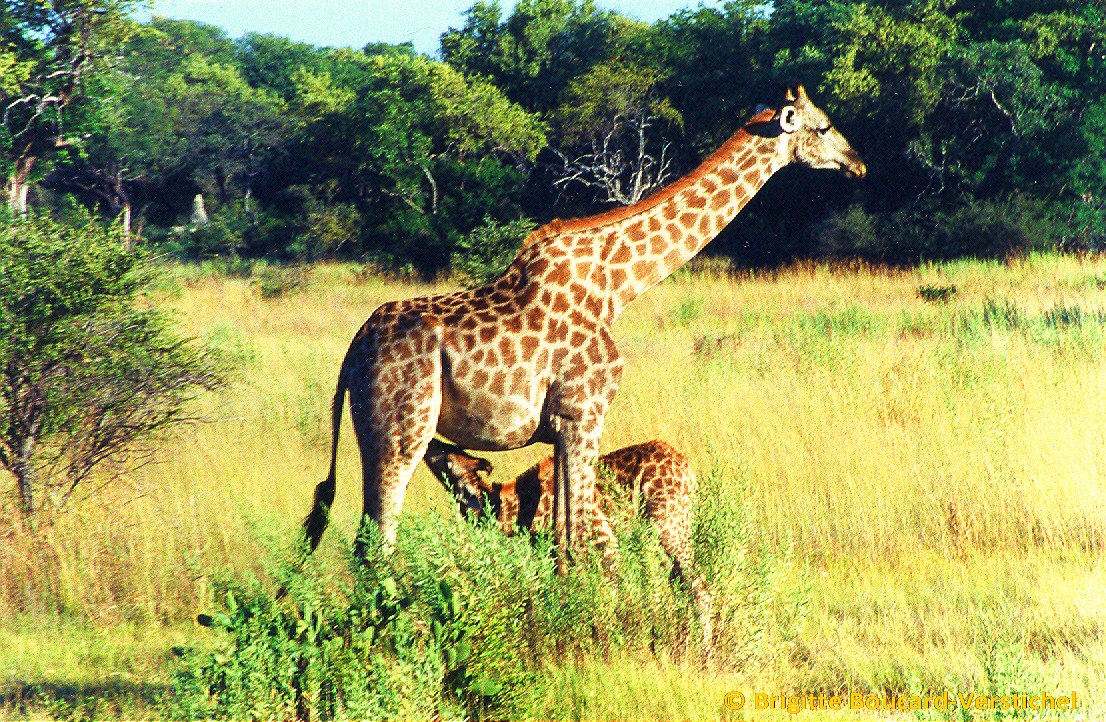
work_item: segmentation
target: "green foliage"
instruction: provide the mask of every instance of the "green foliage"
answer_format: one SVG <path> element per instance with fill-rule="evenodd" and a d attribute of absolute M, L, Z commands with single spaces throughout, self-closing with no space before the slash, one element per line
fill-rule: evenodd
<path fill-rule="evenodd" d="M 871 179 L 863 185 L 808 171 L 780 174 L 715 245 L 746 263 L 779 263 L 802 256 L 858 257 L 896 264 L 960 256 L 1001 257 L 1041 248 L 1091 252 L 1106 248 L 1106 57 L 1106 26 L 1100 5 L 1063 0 L 1040 7 L 1023 3 L 967 7 L 944 2 L 744 1 L 683 11 L 650 26 L 599 8 L 590 0 L 523 0 L 507 11 L 497 2 L 475 2 L 462 25 L 441 35 L 441 62 L 414 52 L 410 46 L 370 43 L 361 51 L 317 47 L 269 35 L 250 34 L 237 41 L 202 23 L 157 19 L 138 27 L 122 18 L 131 0 L 17 4 L 0 15 L 10 45 L 0 48 L 0 165 L 20 197 L 19 168 L 108 218 L 129 218 L 153 240 L 166 237 L 201 191 L 213 209 L 231 204 L 250 216 L 247 228 L 208 229 L 213 238 L 173 238 L 174 250 L 199 257 L 234 252 L 247 256 L 303 260 L 342 255 L 432 276 L 456 263 L 464 238 L 486 223 L 585 215 L 608 203 L 630 203 L 695 166 L 762 105 L 777 106 L 781 81 L 802 80 L 866 160 Z M 78 36 L 88 40 L 87 55 L 73 56 Z"/>
<path fill-rule="evenodd" d="M 740 669 L 751 663 L 767 665 L 775 654 L 781 654 L 791 647 L 802 630 L 809 601 L 809 582 L 793 566 L 790 548 L 772 549 L 759 540 L 755 531 L 753 510 L 746 496 L 748 476 L 741 468 L 728 476 L 716 467 L 699 480 L 692 530 L 695 565 L 703 574 L 713 595 L 715 626 L 714 657 Z"/>
<path fill-rule="evenodd" d="M 982 258 L 1007 258 L 1062 246 L 1072 233 L 1067 218 L 1055 205 L 1032 197 L 1018 194 L 1004 199 L 971 201 L 963 205 L 928 212 L 902 211 L 889 214 L 867 212 L 857 205 L 829 218 L 817 228 L 816 236 L 820 253 L 836 258 L 859 257 L 880 262 L 901 263 L 922 260 L 941 260 L 967 256 Z"/>
<path fill-rule="evenodd" d="M 549 535 L 504 537 L 495 523 L 402 516 L 394 549 L 386 550 L 374 526 L 366 529 L 364 565 L 347 553 L 348 568 L 329 569 L 320 557 L 276 565 L 270 572 L 288 595 L 279 600 L 258 580 L 217 582 L 217 611 L 200 619 L 221 633 L 216 650 L 184 650 L 170 703 L 173 718 L 264 718 L 371 719 L 420 716 L 525 717 L 545 663 L 620 650 L 674 657 L 697 653 L 694 613 L 688 591 L 674 586 L 669 578 L 670 562 L 661 550 L 655 528 L 628 510 L 614 517 L 620 552 L 613 580 L 602 571 L 598 554 L 578 560 L 564 578 L 556 575 Z M 738 668 L 752 659 L 767 659 L 802 626 L 802 587 L 786 592 L 787 555 L 761 547 L 754 538 L 748 506 L 717 473 L 705 480 L 695 526 L 696 557 L 713 589 L 722 621 L 716 660 Z"/>
<path fill-rule="evenodd" d="M 918 287 L 917 292 L 919 298 L 928 303 L 939 304 L 946 304 L 954 298 L 958 291 L 957 287 L 953 284 L 944 285 L 934 284 L 927 284 Z"/>
<path fill-rule="evenodd" d="M 240 210 L 227 205 L 211 215 L 207 223 L 190 223 L 184 226 L 176 226 L 170 229 L 164 241 L 166 250 L 181 257 L 201 259 L 236 256 L 246 245 L 246 235 L 250 227 L 250 217 Z"/>
<path fill-rule="evenodd" d="M 975 650 L 984 674 L 985 688 L 981 693 L 997 697 L 1026 694 L 1025 690 L 1038 690 L 1060 694 L 1056 689 L 1049 690 L 1042 675 L 1033 666 L 1027 653 L 1027 642 L 1016 630 L 1023 629 L 1026 623 L 1022 612 L 1005 599 L 992 603 L 978 612 L 980 632 Z M 996 709 L 992 719 L 1030 719 L 1036 716 L 1031 709 Z"/>
<path fill-rule="evenodd" d="M 565 92 L 565 102 L 557 112 L 562 140 L 570 145 L 599 139 L 616 129 L 618 123 L 627 119 L 640 120 L 649 118 L 667 128 L 679 128 L 682 123 L 682 116 L 667 99 L 659 96 L 655 89 L 665 79 L 660 70 L 629 63 L 625 59 L 620 58 L 598 64 L 570 83 Z"/>
<path fill-rule="evenodd" d="M 517 201 L 523 177 L 514 165 L 531 161 L 545 144 L 543 126 L 486 81 L 465 78 L 448 65 L 410 54 L 386 53 L 369 56 L 344 56 L 329 75 L 300 74 L 294 108 L 303 127 L 299 153 L 312 160 L 307 170 L 311 177 L 348 179 L 345 184 L 333 186 L 329 194 L 336 202 L 354 202 L 364 223 L 364 250 L 378 262 L 395 267 L 413 263 L 428 276 L 447 266 L 458 239 L 479 225 L 486 216 L 500 219 L 518 215 Z"/>
<path fill-rule="evenodd" d="M 324 204 L 313 201 L 303 220 L 302 227 L 295 235 L 293 242 L 285 249 L 288 255 L 296 259 L 309 261 L 332 256 L 346 247 L 355 247 L 359 245 L 363 232 L 363 221 L 353 204 Z"/>
<path fill-rule="evenodd" d="M 504 224 L 497 223 L 494 219 L 485 218 L 484 224 L 458 240 L 452 267 L 465 279 L 467 286 L 474 287 L 485 285 L 503 274 L 517 253 L 527 235 L 534 229 L 535 225 L 531 220 L 524 218 Z"/>
<path fill-rule="evenodd" d="M 52 161 L 59 148 L 78 144 L 85 125 L 84 106 L 94 102 L 88 97 L 86 83 L 94 87 L 97 76 L 108 71 L 117 60 L 117 49 L 134 27 L 126 15 L 139 4 L 136 0 L 60 0 L 53 2 L 34 1 L 6 3 L 0 11 L 0 77 L 0 172 L 11 183 L 26 184 L 38 160 Z M 22 200 L 13 199 L 16 209 L 22 206 Z"/>
<path fill-rule="evenodd" d="M 514 4 L 510 17 L 503 18 L 500 3 L 478 0 L 466 13 L 466 22 L 463 28 L 449 30 L 441 36 L 441 53 L 444 61 L 466 74 L 488 78 L 512 100 L 531 112 L 546 113 L 556 106 L 566 85 L 602 57 L 608 49 L 616 15 L 598 9 L 593 2 L 568 0 L 523 0 Z"/>
<path fill-rule="evenodd" d="M 142 253 L 126 250 L 120 236 L 91 221 L 82 227 L 62 226 L 48 219 L 32 217 L 0 227 L 0 395 L 0 464 L 15 476 L 24 514 L 29 516 L 46 503 L 63 505 L 93 470 L 110 469 L 144 457 L 150 450 L 143 445 L 156 432 L 182 419 L 186 404 L 199 390 L 216 388 L 222 381 L 215 359 L 176 335 L 164 315 L 144 304 L 141 296 L 151 281 Z"/>

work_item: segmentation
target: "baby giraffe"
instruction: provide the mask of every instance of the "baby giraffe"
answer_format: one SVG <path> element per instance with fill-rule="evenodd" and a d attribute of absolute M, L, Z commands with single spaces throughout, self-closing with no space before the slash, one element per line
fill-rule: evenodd
<path fill-rule="evenodd" d="M 711 641 L 711 597 L 700 574 L 694 569 L 691 544 L 691 506 L 695 492 L 695 479 L 686 457 L 667 442 L 656 440 L 621 448 L 599 458 L 599 475 L 610 474 L 619 486 L 631 492 L 635 506 L 644 517 L 656 526 L 662 546 L 673 562 L 673 574 L 679 576 L 693 591 L 706 645 Z M 517 528 L 535 530 L 546 527 L 552 516 L 554 492 L 554 458 L 549 457 L 524 472 L 514 480 L 506 483 L 491 482 L 481 475 L 492 473 L 492 465 L 485 459 L 472 456 L 461 448 L 433 439 L 424 459 L 433 473 L 455 497 L 464 515 L 488 513 L 496 518 L 504 534 L 512 535 Z M 593 522 L 596 542 L 605 550 L 613 550 L 615 541 L 605 515 L 597 510 Z M 608 506 L 609 500 L 600 498 L 600 508 Z"/>

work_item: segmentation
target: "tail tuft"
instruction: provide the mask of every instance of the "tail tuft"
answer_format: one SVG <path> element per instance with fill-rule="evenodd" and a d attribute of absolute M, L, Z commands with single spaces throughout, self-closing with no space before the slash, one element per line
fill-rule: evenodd
<path fill-rule="evenodd" d="M 334 476 L 332 475 L 315 487 L 313 508 L 303 522 L 304 532 L 309 545 L 309 551 L 313 552 L 318 546 L 322 535 L 328 524 L 330 507 L 334 500 L 336 487 Z"/>

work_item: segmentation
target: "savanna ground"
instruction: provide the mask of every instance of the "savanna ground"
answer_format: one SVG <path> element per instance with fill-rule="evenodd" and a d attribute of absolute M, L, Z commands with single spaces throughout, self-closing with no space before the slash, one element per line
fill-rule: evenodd
<path fill-rule="evenodd" d="M 1087 720 L 1106 715 L 1106 395 L 1106 259 L 1045 256 L 1003 263 L 959 262 L 904 271 L 805 264 L 776 272 L 738 275 L 704 262 L 638 299 L 615 327 L 627 373 L 606 425 L 603 450 L 660 437 L 686 452 L 701 477 L 713 476 L 748 514 L 752 554 L 770 570 L 767 613 L 717 621 L 732 638 L 746 633 L 730 627 L 756 617 L 743 659 L 716 658 L 711 664 L 662 648 L 567 656 L 544 662 L 521 707 L 526 717 L 713 718 L 739 715 L 722 707 L 726 690 L 812 693 L 857 690 L 884 693 L 1078 693 Z M 374 307 L 385 300 L 451 289 L 362 275 L 352 266 L 322 265 L 294 292 L 265 299 L 253 281 L 193 267 L 176 268 L 159 292 L 186 330 L 235 359 L 241 371 L 233 388 L 198 402 L 206 421 L 167 438 L 161 461 L 81 502 L 32 533 L 4 521 L 0 531 L 0 716 L 158 716 L 177 661 L 173 646 L 213 647 L 219 635 L 193 621 L 213 606 L 212 570 L 231 576 L 263 573 L 268 559 L 291 542 L 327 464 L 329 403 L 338 366 L 350 338 Z M 322 557 L 339 559 L 360 512 L 359 464 L 347 417 L 340 449 L 338 495 Z M 453 506 L 435 480 L 421 467 L 408 490 L 406 509 L 414 515 L 453 515 Z M 538 447 L 493 456 L 498 477 L 508 479 L 549 452 Z"/>

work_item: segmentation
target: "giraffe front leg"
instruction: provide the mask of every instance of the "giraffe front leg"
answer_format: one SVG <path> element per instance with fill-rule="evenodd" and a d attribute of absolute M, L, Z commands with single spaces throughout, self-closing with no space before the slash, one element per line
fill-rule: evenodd
<path fill-rule="evenodd" d="M 581 420 L 573 420 L 560 417 L 554 423 L 555 438 L 554 497 L 554 533 L 558 551 L 558 572 L 564 574 L 568 560 L 585 551 L 596 526 L 594 519 L 598 510 L 595 503 L 595 465 L 598 459 L 599 436 L 602 425 L 601 420 L 587 417 Z M 602 523 L 608 538 L 614 538 L 604 516 Z"/>
<path fill-rule="evenodd" d="M 565 359 L 565 374 L 559 382 L 551 404 L 552 414 L 549 419 L 554 438 L 555 453 L 554 488 L 554 531 L 558 549 L 558 572 L 564 574 L 569 556 L 585 549 L 592 527 L 591 520 L 596 510 L 595 492 L 599 442 L 602 433 L 605 416 L 620 384 L 623 364 L 608 328 L 598 328 L 589 342 Z"/>

